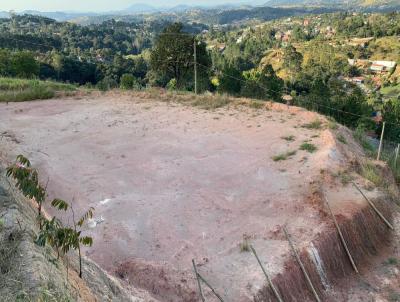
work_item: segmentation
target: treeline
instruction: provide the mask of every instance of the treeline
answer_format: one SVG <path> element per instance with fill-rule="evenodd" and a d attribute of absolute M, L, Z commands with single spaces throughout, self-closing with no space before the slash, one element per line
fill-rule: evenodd
<path fill-rule="evenodd" d="M 31 78 L 50 79 L 83 85 L 84 84 L 91 84 L 95 85 L 100 82 L 117 83 L 110 88 L 116 87 L 121 76 L 126 73 L 129 73 L 141 80 L 145 77 L 148 69 L 147 62 L 140 56 L 135 58 L 127 59 L 119 55 L 114 56 L 113 61 L 109 63 L 94 63 L 71 56 L 67 56 L 55 51 L 45 54 L 29 51 L 13 51 L 6 49 L 0 49 L 0 75 L 3 76 L 25 78 Z"/>

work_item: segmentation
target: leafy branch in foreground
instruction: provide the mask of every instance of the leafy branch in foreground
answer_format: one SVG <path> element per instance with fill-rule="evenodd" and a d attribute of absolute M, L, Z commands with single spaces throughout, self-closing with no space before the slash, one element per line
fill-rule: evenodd
<path fill-rule="evenodd" d="M 41 215 L 42 205 L 45 201 L 46 193 L 46 188 L 42 187 L 39 182 L 39 179 L 37 170 L 32 168 L 30 162 L 27 158 L 22 155 L 18 155 L 15 163 L 7 168 L 7 172 L 6 173 L 7 177 L 13 176 L 12 177 L 16 182 L 16 186 L 22 193 L 26 197 L 35 200 L 38 206 L 38 215 L 40 229 L 42 226 L 42 222 Z"/>
<path fill-rule="evenodd" d="M 82 266 L 81 245 L 90 246 L 94 243 L 91 236 L 82 236 L 82 226 L 87 220 L 93 217 L 94 208 L 90 207 L 76 222 L 74 208 L 67 202 L 61 199 L 55 198 L 50 204 L 55 208 L 62 211 L 72 210 L 73 227 L 64 226 L 60 220 L 55 217 L 49 220 L 41 214 L 42 203 L 45 201 L 46 191 L 40 184 L 37 170 L 33 169 L 29 160 L 22 155 L 18 155 L 15 163 L 7 168 L 7 177 L 12 176 L 16 181 L 17 188 L 21 191 L 24 196 L 35 200 L 38 205 L 38 218 L 40 231 L 35 242 L 42 247 L 48 244 L 56 250 L 57 254 L 57 259 L 59 259 L 61 251 L 65 255 L 71 249 L 78 250 L 79 260 L 79 277 L 82 278 Z"/>
<path fill-rule="evenodd" d="M 82 236 L 82 231 L 78 229 L 82 227 L 85 221 L 93 217 L 94 208 L 90 206 L 89 210 L 84 213 L 78 221 L 76 221 L 75 216 L 75 212 L 72 205 L 68 204 L 66 201 L 59 199 L 54 199 L 51 204 L 55 208 L 66 211 L 69 209 L 71 209 L 73 221 L 73 228 L 64 228 L 63 233 L 64 237 L 64 241 L 62 245 L 63 251 L 66 254 L 71 248 L 77 250 L 78 250 L 79 260 L 79 277 L 82 278 L 82 267 L 81 244 L 86 246 L 90 246 L 94 243 L 92 237 L 86 236 Z"/>

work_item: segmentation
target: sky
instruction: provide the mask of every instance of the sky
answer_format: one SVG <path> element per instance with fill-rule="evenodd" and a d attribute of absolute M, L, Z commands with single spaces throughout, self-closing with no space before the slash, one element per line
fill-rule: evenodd
<path fill-rule="evenodd" d="M 248 1 L 240 0 L 151 0 L 153 1 L 139 0 L 93 0 L 0 0 L 0 11 L 8 11 L 12 10 L 17 11 L 27 10 L 50 11 L 73 11 L 98 12 L 114 10 L 121 10 L 126 8 L 135 3 L 146 3 L 155 6 L 173 6 L 178 4 L 197 5 L 215 5 L 229 3 L 242 3 Z"/>

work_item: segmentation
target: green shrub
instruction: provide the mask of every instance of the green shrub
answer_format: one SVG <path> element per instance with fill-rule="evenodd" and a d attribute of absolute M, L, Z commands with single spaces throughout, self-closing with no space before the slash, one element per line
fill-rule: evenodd
<path fill-rule="evenodd" d="M 170 90 L 176 90 L 177 88 L 177 80 L 174 78 L 172 78 L 168 83 L 166 86 L 167 89 Z"/>
<path fill-rule="evenodd" d="M 133 89 L 134 87 L 135 81 L 135 77 L 131 74 L 123 74 L 120 79 L 120 88 L 123 89 Z"/>
<path fill-rule="evenodd" d="M 118 86 L 118 84 L 116 80 L 110 77 L 106 77 L 99 81 L 96 86 L 99 90 L 104 91 L 111 90 L 109 89 L 117 88 Z"/>

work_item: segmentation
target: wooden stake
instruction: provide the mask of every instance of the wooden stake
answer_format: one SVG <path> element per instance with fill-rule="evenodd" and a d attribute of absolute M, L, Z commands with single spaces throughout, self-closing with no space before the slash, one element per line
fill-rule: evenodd
<path fill-rule="evenodd" d="M 383 126 L 382 128 L 380 140 L 378 152 L 377 158 L 378 162 L 380 160 L 380 156 L 381 154 L 383 141 L 385 126 L 385 122 L 383 122 Z"/>
<path fill-rule="evenodd" d="M 390 229 L 394 230 L 394 228 L 391 224 L 383 215 L 376 207 L 374 203 L 370 200 L 354 182 L 352 182 L 353 186 L 355 186 L 355 187 L 361 194 L 373 209 L 377 214 L 384 222 Z"/>
<path fill-rule="evenodd" d="M 265 269 L 264 268 L 255 250 L 251 244 L 250 247 L 260 266 L 264 274 L 265 275 L 270 287 L 271 287 L 273 291 L 275 296 L 279 302 L 283 302 L 282 298 L 280 297 L 279 293 L 272 282 L 272 281 L 269 275 Z"/>
<path fill-rule="evenodd" d="M 355 263 L 348 248 L 347 244 L 342 233 L 338 224 L 336 218 L 333 213 L 329 204 L 329 202 L 326 196 L 324 194 L 324 196 L 328 209 L 333 220 L 336 228 L 339 234 L 339 236 L 347 254 L 353 268 L 356 273 L 358 274 L 359 272 Z"/>
<path fill-rule="evenodd" d="M 193 268 L 194 270 L 198 285 L 199 290 L 199 294 L 201 298 L 202 302 L 205 302 L 205 297 L 204 299 L 202 288 L 200 282 L 199 275 L 197 271 L 196 265 L 194 259 L 192 259 Z"/>
<path fill-rule="evenodd" d="M 204 282 L 210 289 L 219 300 L 219 301 L 224 302 L 222 298 L 214 289 L 198 272 L 197 274 L 200 280 Z"/>
<path fill-rule="evenodd" d="M 288 232 L 286 228 L 286 226 L 284 226 L 283 229 L 286 237 L 292 250 L 297 261 L 301 269 L 310 288 L 317 302 L 321 302 L 321 301 L 316 291 L 308 274 L 293 244 L 291 240 Z"/>

